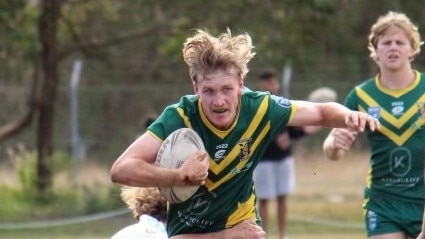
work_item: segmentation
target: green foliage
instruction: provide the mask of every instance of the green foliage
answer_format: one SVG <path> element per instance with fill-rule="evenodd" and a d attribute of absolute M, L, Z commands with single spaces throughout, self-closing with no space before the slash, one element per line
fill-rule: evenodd
<path fill-rule="evenodd" d="M 39 200 L 29 195 L 27 191 L 9 186 L 0 185 L 0 190 L 2 191 L 0 209 L 0 221 L 7 222 L 32 220 L 36 218 L 41 220 L 46 219 L 63 218 L 77 216 L 109 210 L 115 208 L 124 207 L 119 195 L 119 188 L 112 185 L 106 186 L 104 185 L 95 187 L 85 188 L 83 196 L 77 187 L 66 187 L 54 190 L 51 194 L 48 202 Z"/>
<path fill-rule="evenodd" d="M 93 188 L 96 188 L 99 190 L 94 190 L 91 188 L 85 188 L 84 193 L 84 206 L 85 204 L 84 211 L 86 213 L 93 213 L 105 210 L 107 209 L 123 207 L 124 205 L 120 198 L 120 187 L 115 187 L 111 185 L 107 187 L 103 187 L 103 185 L 97 185 Z M 104 189 L 100 191 L 99 189 Z"/>
<path fill-rule="evenodd" d="M 29 198 L 36 197 L 36 187 L 37 165 L 37 156 L 35 152 L 28 152 L 23 145 L 18 145 L 17 149 L 13 152 L 9 150 L 9 155 L 13 164 L 14 169 L 17 173 L 21 190 L 26 193 L 22 195 Z M 56 151 L 53 155 L 49 160 L 51 163 L 51 170 L 54 172 L 59 172 L 69 167 L 71 161 L 71 157 L 67 154 L 61 151 Z"/>
<path fill-rule="evenodd" d="M 159 53 L 165 56 L 170 56 L 170 60 L 177 62 L 181 61 L 181 53 L 182 43 L 184 40 L 182 35 L 178 35 L 180 36 L 170 37 L 164 44 L 160 45 L 159 49 Z"/>
<path fill-rule="evenodd" d="M 0 55 L 3 59 L 8 58 L 12 58 L 17 55 L 22 53 L 27 54 L 32 53 L 34 56 L 35 45 L 36 47 L 37 30 L 34 24 L 38 16 L 38 9 L 33 5 L 28 3 L 28 1 L 20 0 L 14 1 L 1 1 L 0 4 L 0 26 L 0 41 L 2 46 Z"/>
<path fill-rule="evenodd" d="M 18 176 L 18 185 L 4 185 L 0 184 L 1 195 L 0 214 L 0 221 L 18 221 L 36 218 L 45 219 L 70 216 L 82 215 L 88 213 L 92 213 L 119 207 L 123 205 L 119 195 L 119 188 L 107 181 L 107 185 L 96 183 L 90 185 L 85 182 L 77 183 L 70 183 L 70 179 L 64 184 L 58 185 L 48 192 L 47 196 L 42 198 L 38 197 L 35 185 L 36 170 L 37 170 L 35 152 L 28 152 L 21 144 L 14 150 L 10 150 L 9 153 L 14 170 Z M 68 154 L 58 150 L 51 158 L 53 175 L 61 173 L 72 175 L 74 169 L 70 167 L 72 160 Z"/>
<path fill-rule="evenodd" d="M 85 34 L 86 31 L 90 31 L 93 33 L 97 32 L 97 34 L 102 33 L 96 29 L 103 30 L 94 24 L 100 23 L 106 20 L 107 22 L 116 21 L 120 19 L 119 9 L 121 4 L 119 2 L 111 0 L 92 0 L 88 1 L 70 0 L 63 7 L 61 11 L 62 17 L 59 26 L 59 37 L 62 44 L 76 42 L 86 41 L 87 39 L 80 38 Z M 93 40 L 98 36 L 94 34 Z M 91 24 L 92 27 L 88 28 Z"/>
<path fill-rule="evenodd" d="M 37 27 L 35 24 L 39 13 L 37 8 L 28 1 L 22 0 L 17 0 L 15 1 L 0 1 L 0 60 L 2 67 L 0 74 L 2 82 L 21 82 L 25 72 L 21 68 L 31 64 L 35 59 L 38 48 L 37 37 Z"/>

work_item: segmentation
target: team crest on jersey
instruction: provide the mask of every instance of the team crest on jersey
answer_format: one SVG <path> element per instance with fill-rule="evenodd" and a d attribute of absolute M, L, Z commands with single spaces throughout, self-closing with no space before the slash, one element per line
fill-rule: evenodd
<path fill-rule="evenodd" d="M 247 139 L 243 139 L 238 142 L 238 144 L 240 147 L 240 154 L 239 152 L 240 161 L 247 160 L 250 158 L 251 147 L 252 139 L 253 138 L 249 138 Z"/>
<path fill-rule="evenodd" d="M 286 108 L 289 108 L 291 105 L 290 101 L 287 99 L 283 97 L 272 95 L 271 94 L 272 99 L 276 101 L 277 102 L 279 106 Z"/>
<path fill-rule="evenodd" d="M 418 102 L 417 104 L 418 110 L 418 114 L 419 118 L 424 119 L 425 119 L 425 102 Z"/>
<path fill-rule="evenodd" d="M 379 119 L 380 117 L 380 108 L 379 106 L 375 106 L 373 107 L 369 107 L 368 110 L 368 114 L 376 119 Z"/>

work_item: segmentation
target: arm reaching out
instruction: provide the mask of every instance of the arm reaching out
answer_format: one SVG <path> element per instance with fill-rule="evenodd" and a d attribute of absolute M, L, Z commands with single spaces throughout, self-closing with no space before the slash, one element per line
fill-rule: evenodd
<path fill-rule="evenodd" d="M 334 128 L 349 128 L 362 133 L 367 125 L 372 132 L 381 127 L 379 121 L 366 113 L 357 111 L 353 111 L 340 104 L 332 102 L 330 103 L 316 103 L 301 101 L 293 101 L 296 105 L 297 109 L 294 115 L 288 123 L 289 126 L 304 126 L 308 125 L 329 127 Z"/>
<path fill-rule="evenodd" d="M 331 127 L 334 128 L 324 142 L 323 149 L 327 157 L 333 160 L 337 160 L 344 156 L 345 152 L 349 150 L 358 133 L 364 132 L 366 125 L 372 132 L 380 128 L 380 124 L 378 120 L 364 112 L 353 111 L 338 103 L 315 103 L 299 101 L 294 102 L 298 108 L 294 116 L 288 124 L 292 126 L 299 126 L 310 125 Z"/>

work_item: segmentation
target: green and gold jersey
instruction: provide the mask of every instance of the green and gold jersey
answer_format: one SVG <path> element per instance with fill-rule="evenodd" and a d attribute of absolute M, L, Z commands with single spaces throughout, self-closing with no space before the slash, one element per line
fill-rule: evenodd
<path fill-rule="evenodd" d="M 369 79 L 352 90 L 347 97 L 345 105 L 351 109 L 366 112 L 379 120 L 381 125 L 381 129 L 374 132 L 367 131 L 368 138 L 371 152 L 370 165 L 371 167 L 367 177 L 366 195 L 379 195 L 398 198 L 414 202 L 422 203 L 424 199 L 425 122 L 425 76 L 415 71 L 416 77 L 414 83 L 406 89 L 400 90 L 390 90 L 383 87 L 379 82 L 378 77 Z"/>
<path fill-rule="evenodd" d="M 149 128 L 150 133 L 162 140 L 174 131 L 180 128 L 187 127 L 194 129 L 200 136 L 210 157 L 210 166 L 206 183 L 188 200 L 182 203 L 169 205 L 167 226 L 167 230 L 170 236 L 179 234 L 212 232 L 219 231 L 236 224 L 246 219 L 253 219 L 260 223 L 256 207 L 256 199 L 253 181 L 253 171 L 268 144 L 286 125 L 296 108 L 286 99 L 261 92 L 255 92 L 245 88 L 240 99 L 240 109 L 236 120 L 229 130 L 223 131 L 218 130 L 208 121 L 201 108 L 201 103 L 195 95 L 182 97 L 179 103 L 167 107 L 160 116 Z"/>

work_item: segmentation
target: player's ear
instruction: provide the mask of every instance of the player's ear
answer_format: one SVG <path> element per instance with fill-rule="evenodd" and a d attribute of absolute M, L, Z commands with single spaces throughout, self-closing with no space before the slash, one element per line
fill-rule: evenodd
<path fill-rule="evenodd" d="M 242 77 L 241 76 L 238 80 L 238 84 L 239 92 L 241 95 L 244 87 L 244 81 Z"/>
<path fill-rule="evenodd" d="M 197 82 L 193 81 L 193 85 L 192 83 L 193 87 L 193 89 L 196 95 L 197 93 L 198 95 L 199 87 L 198 85 Z"/>

